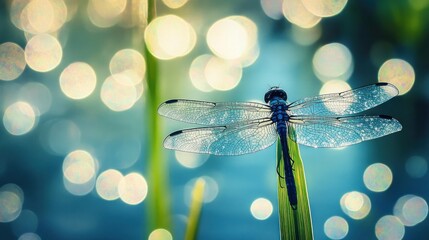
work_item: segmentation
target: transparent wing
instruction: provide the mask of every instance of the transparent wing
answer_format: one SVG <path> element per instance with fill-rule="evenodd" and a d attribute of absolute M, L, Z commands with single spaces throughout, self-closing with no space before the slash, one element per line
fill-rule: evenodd
<path fill-rule="evenodd" d="M 228 126 L 207 127 L 181 130 L 173 133 L 166 137 L 164 141 L 164 147 L 170 149 L 189 152 L 210 154 L 217 155 L 239 155 L 258 151 L 266 148 L 274 143 L 277 139 L 277 134 L 275 125 L 270 119 L 264 119 L 251 121 L 244 124 L 236 124 Z"/>
<path fill-rule="evenodd" d="M 290 115 L 299 116 L 305 116 L 309 115 L 320 116 L 333 116 L 355 114 L 367 110 L 385 102 L 397 95 L 398 95 L 398 91 L 396 87 L 388 83 L 378 83 L 351 90 L 339 93 L 321 95 L 302 99 L 289 104 Z"/>
<path fill-rule="evenodd" d="M 160 115 L 173 119 L 185 122 L 209 126 L 222 125 L 226 125 L 257 119 L 265 118 L 270 116 L 271 110 L 269 106 L 264 104 L 249 102 L 229 102 L 219 103 L 199 101 L 189 100 L 170 100 L 161 104 L 158 109 Z"/>
<path fill-rule="evenodd" d="M 377 116 L 364 116 L 336 117 L 311 118 L 307 117 L 297 118 L 291 118 L 289 124 L 289 132 L 291 133 L 295 132 L 295 134 L 289 134 L 289 137 L 297 143 L 313 147 L 342 147 L 358 143 L 364 141 L 381 137 L 401 130 L 402 127 L 398 120 L 388 116 L 382 115 Z"/>

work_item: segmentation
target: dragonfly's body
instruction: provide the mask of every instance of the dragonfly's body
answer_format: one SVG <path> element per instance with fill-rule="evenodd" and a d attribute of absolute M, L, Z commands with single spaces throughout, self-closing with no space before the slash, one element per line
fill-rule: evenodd
<path fill-rule="evenodd" d="M 396 119 L 383 115 L 366 116 L 362 115 L 351 115 L 367 110 L 387 101 L 398 94 L 398 90 L 393 85 L 386 83 L 378 83 L 339 93 L 329 94 L 306 98 L 290 103 L 286 103 L 287 97 L 285 91 L 276 87 L 269 90 L 265 95 L 266 104 L 251 102 L 229 102 L 219 103 L 179 99 L 167 101 L 161 104 L 158 111 L 162 115 L 177 120 L 202 125 L 203 127 L 181 130 L 171 133 L 164 141 L 164 146 L 170 149 L 198 153 L 218 155 L 239 155 L 255 152 L 267 148 L 280 138 L 283 153 L 285 178 L 290 205 L 295 209 L 298 203 L 292 165 L 293 161 L 289 156 L 288 139 L 303 145 L 314 147 L 343 147 L 390 134 L 401 130 L 402 126 Z"/>
<path fill-rule="evenodd" d="M 279 92 L 281 96 L 273 95 L 267 93 L 266 100 L 270 105 L 272 113 L 271 120 L 276 124 L 277 132 L 279 136 L 281 142 L 281 146 L 283 155 L 284 176 L 286 184 L 289 201 L 293 209 L 295 209 L 297 204 L 297 199 L 295 182 L 293 172 L 291 159 L 289 154 L 289 150 L 287 140 L 287 121 L 289 120 L 289 116 L 287 112 L 286 95 L 283 90 L 273 90 Z M 284 98 L 280 97 L 284 95 Z"/>

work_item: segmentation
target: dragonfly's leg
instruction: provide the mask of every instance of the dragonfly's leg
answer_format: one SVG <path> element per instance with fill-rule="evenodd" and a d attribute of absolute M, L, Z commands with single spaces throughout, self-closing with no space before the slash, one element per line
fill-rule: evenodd
<path fill-rule="evenodd" d="M 280 168 L 280 163 L 278 160 L 277 163 L 276 169 L 278 176 L 282 179 L 284 179 L 284 176 L 281 175 Z"/>
<path fill-rule="evenodd" d="M 277 174 L 279 177 L 278 179 L 280 187 L 283 188 L 285 187 L 282 185 L 282 180 L 286 178 L 283 176 L 282 175 L 280 172 L 280 161 L 277 161 L 277 166 L 276 168 Z"/>
<path fill-rule="evenodd" d="M 282 178 L 278 178 L 278 181 L 281 188 L 285 188 L 284 187 L 282 184 L 282 179 L 284 179 L 284 177 L 280 177 Z"/>
<path fill-rule="evenodd" d="M 278 179 L 280 187 L 283 188 L 285 187 L 282 185 L 282 179 L 286 178 L 285 177 L 281 175 L 280 168 L 280 163 L 278 160 L 277 163 L 276 170 L 279 177 Z"/>
<path fill-rule="evenodd" d="M 291 162 L 291 166 L 293 171 L 295 170 L 294 167 L 294 161 L 290 156 L 289 158 Z"/>

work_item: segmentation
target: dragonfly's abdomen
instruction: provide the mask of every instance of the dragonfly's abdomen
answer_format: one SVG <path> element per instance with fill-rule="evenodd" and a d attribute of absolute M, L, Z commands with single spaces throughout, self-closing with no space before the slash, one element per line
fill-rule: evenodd
<path fill-rule="evenodd" d="M 294 178 L 292 165 L 292 161 L 289 154 L 289 151 L 287 143 L 287 132 L 286 130 L 284 131 L 279 131 L 280 138 L 282 149 L 283 154 L 284 174 L 289 202 L 292 208 L 295 209 L 297 208 L 297 193 L 296 186 Z"/>
<path fill-rule="evenodd" d="M 294 179 L 292 166 L 291 159 L 289 155 L 289 151 L 287 143 L 287 121 L 289 120 L 289 116 L 286 111 L 287 107 L 286 102 L 282 99 L 276 98 L 269 102 L 271 107 L 272 113 L 271 120 L 276 123 L 277 131 L 280 137 L 283 155 L 285 180 L 286 184 L 289 201 L 292 208 L 296 210 L 297 204 L 297 193 Z"/>

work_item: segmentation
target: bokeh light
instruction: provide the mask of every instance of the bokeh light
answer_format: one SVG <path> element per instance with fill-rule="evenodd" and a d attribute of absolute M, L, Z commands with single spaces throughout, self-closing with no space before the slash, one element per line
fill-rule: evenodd
<path fill-rule="evenodd" d="M 25 58 L 27 63 L 29 67 L 36 71 L 41 72 L 47 72 L 53 69 L 58 66 L 61 61 L 62 57 L 62 48 L 60 44 L 56 38 L 48 34 L 40 34 L 36 35 L 29 40 L 25 48 Z"/>
<path fill-rule="evenodd" d="M 148 240 L 172 240 L 173 238 L 171 234 L 168 230 L 162 228 L 158 228 L 158 229 L 153 230 L 150 234 L 148 238 Z"/>
<path fill-rule="evenodd" d="M 137 84 L 133 87 L 135 87 L 136 95 L 135 102 L 137 102 L 143 95 L 145 89 L 144 88 L 143 82 Z"/>
<path fill-rule="evenodd" d="M 347 3 L 347 0 L 301 0 L 307 10 L 309 11 L 313 14 L 320 17 L 330 17 L 339 14 L 345 7 Z"/>
<path fill-rule="evenodd" d="M 199 56 L 192 61 L 189 71 L 189 75 L 192 85 L 197 89 L 204 92 L 209 92 L 213 90 L 213 88 L 207 83 L 207 79 L 205 73 L 205 71 L 207 64 L 213 56 L 208 54 L 204 54 Z"/>
<path fill-rule="evenodd" d="M 4 223 L 14 221 L 20 214 L 22 210 L 22 206 L 24 201 L 24 196 L 23 192 L 21 188 L 15 184 L 10 183 L 3 185 L 0 189 L 0 222 Z"/>
<path fill-rule="evenodd" d="M 282 0 L 261 0 L 261 5 L 262 9 L 267 16 L 275 20 L 277 20 L 281 19 L 283 15 L 282 12 Z"/>
<path fill-rule="evenodd" d="M 351 90 L 351 89 L 350 85 L 346 82 L 341 80 L 331 80 L 329 81 L 324 83 L 322 87 L 319 92 L 319 94 L 323 94 L 338 93 L 345 91 Z"/>
<path fill-rule="evenodd" d="M 118 23 L 119 26 L 125 28 L 129 28 L 138 27 L 144 29 L 147 25 L 148 11 L 148 2 L 145 0 L 143 1 L 127 1 L 127 5 L 124 11 L 120 16 L 119 16 L 115 18 L 119 20 Z M 138 38 L 141 40 L 141 34 Z M 115 20 L 114 23 L 116 22 Z"/>
<path fill-rule="evenodd" d="M 425 176 L 427 172 L 428 168 L 428 164 L 426 159 L 420 156 L 413 156 L 408 159 L 407 160 L 405 164 L 405 169 L 408 175 L 413 178 L 421 178 Z"/>
<path fill-rule="evenodd" d="M 254 47 L 245 52 L 245 54 L 240 58 L 235 61 L 236 62 L 238 62 L 243 68 L 248 67 L 255 63 L 256 61 L 259 57 L 260 53 L 260 49 L 258 44 L 255 44 Z"/>
<path fill-rule="evenodd" d="M 65 3 L 67 7 L 67 17 L 66 21 L 68 22 L 72 20 L 75 16 L 79 7 L 79 2 L 71 0 L 65 0 Z"/>
<path fill-rule="evenodd" d="M 404 217 L 403 213 L 403 209 L 406 202 L 410 199 L 416 195 L 406 194 L 408 195 L 401 196 L 396 202 L 393 208 L 393 214 L 400 219 L 401 222 L 406 226 L 410 226 L 410 225 Z"/>
<path fill-rule="evenodd" d="M 320 22 L 321 18 L 308 11 L 306 7 L 304 7 L 303 2 L 300 0 L 284 0 L 283 3 L 282 8 L 283 14 L 288 21 L 302 28 L 311 28 L 315 26 L 316 24 Z"/>
<path fill-rule="evenodd" d="M 350 85 L 346 82 L 341 80 L 331 80 L 326 82 L 325 82 L 320 90 L 319 94 L 323 94 L 338 93 L 346 91 L 351 89 Z M 352 103 L 353 102 L 349 102 L 347 103 L 335 105 L 329 104 L 325 104 L 327 108 L 328 109 L 334 114 L 339 114 L 343 113 L 349 108 Z"/>
<path fill-rule="evenodd" d="M 357 220 L 365 218 L 369 213 L 371 209 L 371 203 L 369 198 L 366 194 L 359 192 L 355 191 L 351 191 L 351 192 L 346 193 L 342 196 L 340 200 L 340 204 L 342 211 L 350 217 Z"/>
<path fill-rule="evenodd" d="M 63 165 L 63 173 L 65 178 L 72 183 L 77 184 L 83 184 L 94 178 L 96 170 L 96 164 L 94 159 L 91 154 L 86 151 L 82 150 L 75 150 L 67 155 L 64 160 Z"/>
<path fill-rule="evenodd" d="M 202 179 L 205 183 L 203 201 L 204 203 L 208 203 L 214 201 L 216 198 L 219 192 L 219 188 L 218 183 L 212 178 L 207 176 L 203 176 L 201 177 L 192 179 L 185 184 L 185 193 L 184 197 L 185 203 L 189 206 L 191 202 L 191 194 L 197 180 Z"/>
<path fill-rule="evenodd" d="M 106 28 L 111 27 L 118 23 L 120 19 L 119 16 L 110 16 L 106 18 L 99 14 L 97 10 L 95 8 L 97 5 L 94 6 L 93 1 L 89 1 L 86 8 L 88 17 L 91 23 L 95 26 L 101 28 Z"/>
<path fill-rule="evenodd" d="M 399 95 L 402 95 L 410 91 L 414 83 L 415 79 L 415 75 L 413 67 L 407 62 L 401 59 L 390 59 L 382 64 L 378 72 L 378 82 L 387 82 L 392 84 L 397 87 L 399 91 Z"/>
<path fill-rule="evenodd" d="M 142 82 L 146 72 L 146 65 L 145 60 L 140 52 L 133 49 L 122 49 L 114 54 L 114 55 L 110 61 L 109 66 L 110 71 L 112 75 L 117 74 L 124 74 L 128 76 L 135 84 Z"/>
<path fill-rule="evenodd" d="M 413 196 L 412 198 L 408 199 L 405 203 L 403 207 L 403 216 L 406 221 L 412 226 L 413 226 L 425 220 L 428 214 L 428 205 L 426 201 L 422 198 L 417 196 Z"/>
<path fill-rule="evenodd" d="M 94 159 L 92 155 L 86 151 L 82 150 L 76 150 L 69 153 L 65 158 L 63 162 L 63 183 L 66 190 L 70 193 L 76 196 L 83 196 L 89 194 L 93 189 L 95 185 L 95 175 L 97 171 L 98 165 L 98 161 Z"/>
<path fill-rule="evenodd" d="M 390 187 L 391 184 L 393 179 L 393 175 L 390 169 L 387 165 L 380 163 L 374 163 L 367 167 L 365 171 L 364 170 L 363 180 L 366 187 L 370 190 L 374 192 L 382 192 L 386 190 Z"/>
<path fill-rule="evenodd" d="M 247 38 L 245 48 L 239 58 L 232 59 L 237 63 L 241 64 L 242 67 L 247 67 L 251 65 L 256 61 L 259 56 L 259 52 L 260 52 L 259 48 L 258 37 L 258 30 L 256 24 L 250 19 L 246 17 L 242 16 L 231 16 L 227 18 L 241 25 L 241 27 L 245 30 Z"/>
<path fill-rule="evenodd" d="M 331 43 L 323 46 L 318 49 L 315 53 L 313 59 L 313 68 L 316 75 L 320 80 L 325 81 L 334 79 L 343 80 L 347 80 L 351 75 L 353 71 L 353 61 L 352 56 L 349 50 L 345 45 L 338 43 Z"/>
<path fill-rule="evenodd" d="M 155 19 L 149 24 L 145 30 L 144 37 L 148 50 L 156 57 L 160 59 L 167 60 L 187 55 L 195 46 L 197 37 L 195 31 L 191 25 L 183 19 L 175 15 L 166 15 Z"/>
<path fill-rule="evenodd" d="M 10 2 L 10 7 L 9 12 L 11 21 L 16 28 L 23 30 L 21 22 L 21 15 L 23 10 L 27 5 L 30 1 L 31 0 L 14 0 Z"/>
<path fill-rule="evenodd" d="M 52 96 L 50 91 L 44 84 L 36 82 L 29 82 L 21 87 L 18 94 L 19 99 L 20 99 L 26 102 L 31 102 L 32 104 L 33 109 L 37 117 L 45 113 L 50 109 L 52 102 Z"/>
<path fill-rule="evenodd" d="M 127 4 L 127 0 L 108 0 L 102 1 L 94 0 L 90 0 L 90 1 L 93 6 L 95 10 L 101 17 L 106 18 L 114 18 L 120 15 L 125 9 Z"/>
<path fill-rule="evenodd" d="M 123 176 L 120 172 L 114 169 L 110 169 L 101 173 L 98 177 L 96 181 L 96 190 L 99 196 L 104 199 L 109 201 L 114 200 L 119 198 L 118 187 L 120 181 L 122 180 Z"/>
<path fill-rule="evenodd" d="M 375 226 L 375 232 L 377 239 L 382 240 L 388 240 L 386 239 L 393 240 L 398 239 L 398 240 L 403 238 L 405 234 L 405 230 L 404 226 L 398 218 L 394 216 L 390 215 L 385 215 L 387 216 L 384 216 L 378 220 Z"/>
<path fill-rule="evenodd" d="M 50 33 L 56 32 L 58 30 L 63 26 L 67 19 L 68 10 L 66 5 L 63 0 L 31 0 L 23 9 L 20 18 L 20 24 L 23 30 L 31 34 Z"/>
<path fill-rule="evenodd" d="M 20 23 L 24 31 L 34 34 L 41 33 L 46 33 L 51 27 L 54 18 L 53 7 L 49 0 L 32 0 L 26 5 L 21 14 Z"/>
<path fill-rule="evenodd" d="M 109 76 L 104 82 L 101 88 L 101 99 L 106 106 L 110 109 L 114 111 L 124 111 L 130 109 L 135 103 L 138 98 L 138 95 L 136 87 L 132 79 L 128 75 L 122 74 L 114 74 L 116 75 Z"/>
<path fill-rule="evenodd" d="M 230 61 L 224 60 L 220 58 L 216 57 L 212 57 L 207 63 L 205 70 L 205 76 L 209 85 L 215 90 L 226 91 L 230 90 L 236 87 L 239 83 L 241 79 L 242 75 L 242 69 L 240 65 Z"/>
<path fill-rule="evenodd" d="M 17 78 L 21 75 L 24 70 L 26 65 L 24 51 L 20 46 L 11 42 L 8 42 L 0 44 L 0 80 L 7 80 L 5 81 L 13 80 Z"/>
<path fill-rule="evenodd" d="M 83 62 L 76 62 L 67 66 L 62 72 L 59 80 L 61 89 L 64 94 L 68 97 L 72 99 L 82 99 L 88 97 L 94 90 L 96 86 L 96 74 L 92 67 L 88 64 Z"/>
<path fill-rule="evenodd" d="M 253 201 L 250 207 L 250 211 L 253 217 L 259 220 L 265 220 L 270 217 L 273 211 L 273 206 L 271 202 L 268 199 L 264 198 L 258 198 Z"/>
<path fill-rule="evenodd" d="M 342 239 L 347 236 L 349 229 L 348 223 L 347 222 L 344 218 L 337 216 L 333 216 L 331 217 L 325 221 L 324 226 L 324 231 L 327 237 L 331 239 Z"/>
<path fill-rule="evenodd" d="M 21 210 L 21 206 L 22 204 L 19 198 L 15 193 L 6 191 L 1 191 L 0 194 L 0 222 L 10 222 L 14 220 L 18 217 Z"/>
<path fill-rule="evenodd" d="M 247 17 L 241 16 L 231 16 L 219 20 L 210 27 L 207 33 L 207 43 L 211 51 L 220 58 L 231 60 L 237 60 L 240 64 L 248 58 L 252 56 L 252 51 L 254 51 L 257 46 L 257 28 L 255 23 Z"/>
<path fill-rule="evenodd" d="M 426 201 L 422 198 L 414 195 L 404 195 L 397 200 L 393 209 L 394 215 L 399 218 L 400 221 L 406 226 L 414 226 L 419 223 L 423 221 L 427 218 L 428 212 L 428 205 Z"/>
<path fill-rule="evenodd" d="M 296 25 L 292 25 L 291 30 L 291 36 L 292 38 L 296 43 L 304 46 L 308 46 L 313 44 L 318 40 L 319 40 L 322 34 L 322 29 L 320 24 L 318 24 L 311 28 L 305 28 L 297 27 Z"/>
<path fill-rule="evenodd" d="M 70 182 L 66 177 L 63 177 L 63 183 L 66 190 L 71 194 L 77 196 L 84 196 L 92 192 L 95 186 L 95 176 L 94 176 L 86 182 L 81 184 L 78 184 Z"/>
<path fill-rule="evenodd" d="M 362 207 L 364 203 L 364 198 L 362 194 L 358 192 L 354 191 L 352 191 L 346 195 L 344 200 L 345 204 L 345 207 L 350 211 L 357 211 L 362 208 Z"/>
<path fill-rule="evenodd" d="M 27 133 L 34 127 L 36 120 L 36 116 L 34 111 L 31 105 L 27 102 L 19 101 L 8 106 L 4 113 L 3 119 L 3 123 L 6 129 L 10 134 L 15 135 L 22 135 Z"/>
<path fill-rule="evenodd" d="M 179 8 L 185 5 L 188 1 L 189 0 L 162 0 L 162 1 L 166 6 L 170 8 L 175 9 Z"/>
<path fill-rule="evenodd" d="M 26 232 L 28 233 L 25 233 L 19 236 L 18 240 L 41 240 L 41 238 L 38 234 L 30 232 Z"/>
<path fill-rule="evenodd" d="M 106 1 L 90 0 L 87 5 L 87 12 L 89 19 L 91 23 L 98 27 L 103 28 L 111 27 L 117 23 L 121 20 L 121 16 L 124 12 L 126 8 L 127 2 L 126 0 L 110 0 Z"/>
<path fill-rule="evenodd" d="M 206 162 L 209 157 L 209 155 L 205 154 L 200 154 L 185 152 L 179 151 L 175 151 L 175 156 L 178 162 L 183 166 L 187 168 L 196 168 L 200 166 Z"/>
<path fill-rule="evenodd" d="M 148 186 L 146 181 L 144 177 L 141 175 L 137 173 L 131 173 L 129 174 L 128 174 L 122 178 L 118 185 L 118 192 L 120 197 L 122 201 L 130 205 L 136 205 L 140 203 L 146 198 L 148 191 Z"/>
<path fill-rule="evenodd" d="M 26 32 L 34 34 L 41 33 L 51 33 L 56 31 L 60 29 L 66 21 L 69 15 L 69 10 L 63 0 L 12 0 L 10 6 L 10 15 L 12 23 L 18 28 Z"/>
<path fill-rule="evenodd" d="M 248 39 L 245 28 L 235 21 L 228 18 L 224 18 L 214 23 L 209 29 L 207 35 L 207 41 L 208 45 L 214 54 L 220 57 L 227 59 L 236 59 L 240 57 L 244 53 Z"/>

